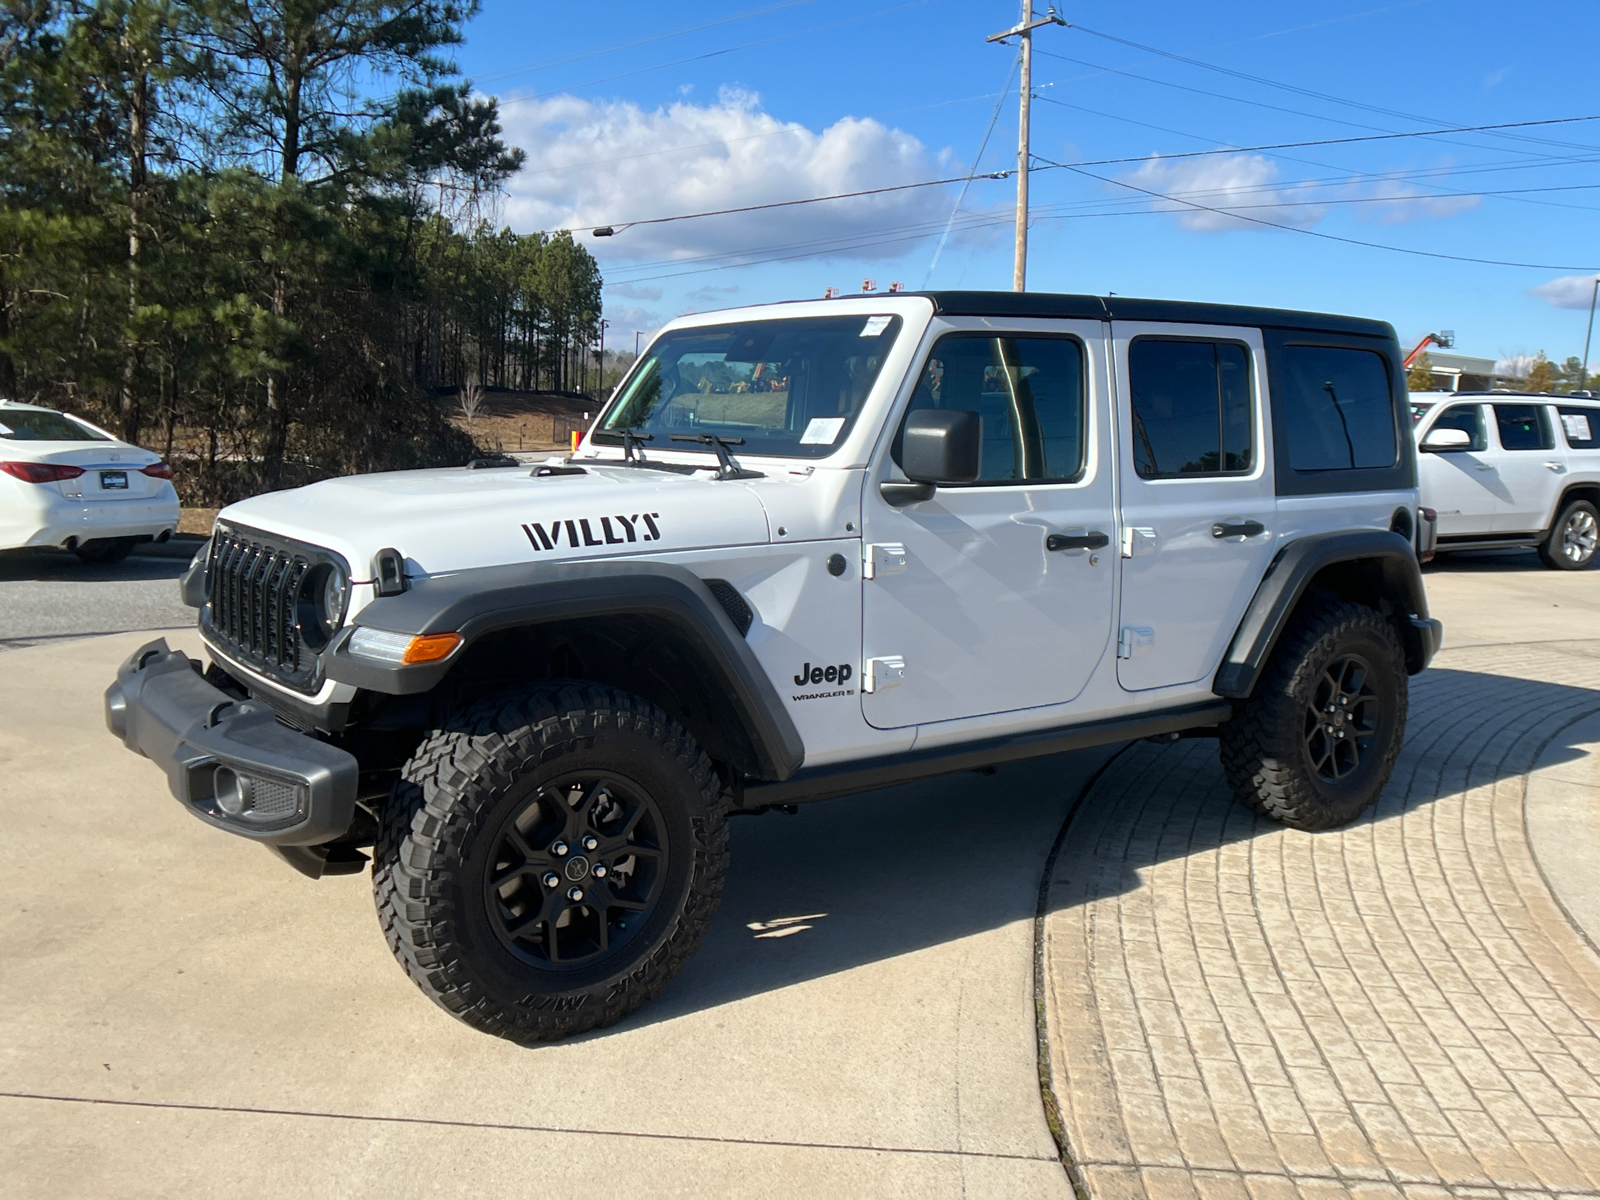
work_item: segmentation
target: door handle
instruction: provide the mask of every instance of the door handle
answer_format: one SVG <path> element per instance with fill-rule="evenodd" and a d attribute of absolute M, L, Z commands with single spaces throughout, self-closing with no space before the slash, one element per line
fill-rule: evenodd
<path fill-rule="evenodd" d="M 1253 520 L 1245 520 L 1240 522 L 1222 521 L 1214 523 L 1211 528 L 1212 536 L 1218 539 L 1225 539 L 1231 537 L 1240 537 L 1247 538 L 1256 536 L 1265 532 L 1265 526 L 1260 522 Z"/>
<path fill-rule="evenodd" d="M 1092 531 L 1082 534 L 1049 534 L 1046 539 L 1046 548 L 1050 551 L 1056 551 L 1078 549 L 1097 550 L 1108 546 L 1110 539 L 1107 534 L 1097 531 Z"/>
<path fill-rule="evenodd" d="M 1566 469 L 1566 465 L 1558 461 L 1547 461 L 1544 465 L 1548 468 L 1557 473 L 1564 473 Z"/>
<path fill-rule="evenodd" d="M 1481 471 L 1494 471 L 1495 467 L 1491 464 L 1478 463 L 1480 464 L 1475 464 L 1475 469 Z"/>

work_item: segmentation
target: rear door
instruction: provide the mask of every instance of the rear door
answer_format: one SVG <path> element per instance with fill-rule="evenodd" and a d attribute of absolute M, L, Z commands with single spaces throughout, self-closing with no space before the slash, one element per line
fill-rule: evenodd
<path fill-rule="evenodd" d="M 1495 403 L 1491 406 L 1495 431 L 1501 449 L 1495 460 L 1501 487 L 1493 529 L 1498 533 L 1531 533 L 1541 531 L 1549 524 L 1568 469 L 1565 450 L 1557 446 L 1549 405 L 1541 403 Z"/>
<path fill-rule="evenodd" d="M 1438 534 L 1444 537 L 1488 534 L 1495 526 L 1503 489 L 1495 463 L 1499 453 L 1490 453 L 1486 405 L 1479 403 L 1460 403 L 1447 406 L 1431 423 L 1426 423 L 1419 444 L 1418 463 L 1421 503 L 1438 511 Z M 1472 440 L 1466 450 L 1422 451 L 1420 445 L 1431 431 L 1442 429 L 1456 429 L 1466 432 Z"/>
<path fill-rule="evenodd" d="M 863 714 L 875 728 L 895 728 L 1064 703 L 1078 696 L 1109 648 L 1113 610 L 1115 537 L 1104 326 L 1096 321 L 936 319 L 931 344 L 891 427 L 898 431 L 908 411 L 929 408 L 977 411 L 982 421 L 981 479 L 972 484 L 940 487 L 931 499 L 897 508 L 887 503 L 876 485 L 883 479 L 905 478 L 896 464 L 898 436 L 880 450 L 863 499 Z M 1051 547 L 1051 537 L 1105 541 L 1104 548 Z"/>
<path fill-rule="evenodd" d="M 1120 686 L 1131 691 L 1195 682 L 1213 673 L 1273 554 L 1276 506 L 1266 414 L 1266 374 L 1262 337 L 1255 328 L 1113 323 L 1122 521 L 1119 555 L 1122 575 L 1117 666 Z"/>

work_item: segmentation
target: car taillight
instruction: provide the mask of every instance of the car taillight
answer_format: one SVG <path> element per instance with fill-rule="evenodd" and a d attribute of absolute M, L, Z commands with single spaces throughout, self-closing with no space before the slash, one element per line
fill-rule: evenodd
<path fill-rule="evenodd" d="M 83 468 L 69 465 L 31 462 L 0 462 L 0 470 L 26 482 L 41 484 L 75 478 L 84 474 Z"/>
<path fill-rule="evenodd" d="M 156 462 L 141 469 L 141 473 L 154 478 L 168 480 L 172 478 L 171 468 L 163 462 Z"/>

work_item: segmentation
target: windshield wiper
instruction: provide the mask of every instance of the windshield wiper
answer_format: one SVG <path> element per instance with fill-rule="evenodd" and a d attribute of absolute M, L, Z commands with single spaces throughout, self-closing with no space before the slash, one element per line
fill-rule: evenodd
<path fill-rule="evenodd" d="M 696 443 L 711 447 L 717 456 L 719 467 L 716 478 L 720 480 L 764 477 L 763 473 L 742 468 L 736 465 L 726 447 L 744 444 L 745 438 L 725 438 L 714 434 L 702 433 L 700 434 L 670 434 L 670 440 L 674 442 Z"/>
<path fill-rule="evenodd" d="M 643 455 L 638 450 L 639 443 L 653 441 L 653 434 L 646 432 L 642 432 L 632 427 L 625 427 L 621 429 L 606 431 L 620 435 L 623 441 L 624 463 L 643 462 Z"/>

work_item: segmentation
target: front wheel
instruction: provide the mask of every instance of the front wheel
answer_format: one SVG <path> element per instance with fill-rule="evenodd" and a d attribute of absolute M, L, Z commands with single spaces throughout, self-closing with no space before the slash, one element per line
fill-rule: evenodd
<path fill-rule="evenodd" d="M 1565 506 L 1555 522 L 1547 539 L 1539 548 L 1540 559 L 1550 568 L 1566 570 L 1586 570 L 1595 567 L 1597 546 L 1600 542 L 1600 517 L 1594 504 L 1586 500 L 1577 500 Z"/>
<path fill-rule="evenodd" d="M 1305 610 L 1284 635 L 1254 693 L 1220 729 L 1220 752 L 1226 775 L 1238 798 L 1246 805 L 1293 828 L 1310 831 L 1328 829 L 1348 823 L 1376 802 L 1393 769 L 1405 731 L 1408 685 L 1403 649 L 1391 623 L 1367 606 L 1332 599 Z"/>
<path fill-rule="evenodd" d="M 519 1042 L 549 1041 L 613 1023 L 661 992 L 695 950 L 720 900 L 728 858 L 725 806 L 709 760 L 683 728 L 639 697 L 595 685 L 573 682 L 478 702 L 426 738 L 408 763 L 384 814 L 373 862 L 375 900 L 390 947 L 413 981 L 442 1008 L 480 1030 Z"/>

